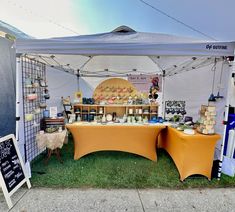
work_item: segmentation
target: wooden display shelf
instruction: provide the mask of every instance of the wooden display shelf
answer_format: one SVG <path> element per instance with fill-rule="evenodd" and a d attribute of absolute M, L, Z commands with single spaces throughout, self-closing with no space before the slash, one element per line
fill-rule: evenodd
<path fill-rule="evenodd" d="M 41 121 L 41 129 L 44 130 L 49 127 L 62 127 L 63 130 L 65 126 L 65 119 L 63 118 L 43 118 Z"/>
<path fill-rule="evenodd" d="M 97 104 L 75 104 L 72 106 L 77 107 L 81 106 L 86 107 L 155 107 L 160 105 L 156 104 L 149 104 L 133 105 L 135 104 L 131 105 L 125 104 L 126 105 L 122 104 L 107 104 L 103 105 Z"/>
<path fill-rule="evenodd" d="M 158 110 L 159 105 L 157 104 L 152 104 L 144 105 L 146 104 L 138 105 L 125 105 L 113 104 L 101 105 L 95 104 L 91 105 L 87 104 L 74 104 L 73 106 L 75 112 L 78 107 L 79 108 L 79 112 L 76 112 L 74 113 L 78 116 L 87 115 L 91 114 L 90 115 L 100 116 L 115 113 L 118 117 L 122 117 L 125 114 L 129 116 L 147 116 L 152 117 L 150 116 L 155 116 L 159 113 L 155 112 L 150 112 L 152 107 L 154 107 L 157 112 Z M 143 111 L 144 109 L 148 109 L 149 111 L 148 113 L 142 112 L 143 113 L 138 113 L 134 110 L 139 109 L 140 109 Z M 133 113 L 129 113 L 129 109 L 133 109 Z M 101 114 L 100 112 L 100 108 L 102 108 L 103 112 Z M 85 108 L 87 111 L 88 112 L 82 112 Z M 95 110 L 95 112 L 90 112 L 91 110 Z"/>

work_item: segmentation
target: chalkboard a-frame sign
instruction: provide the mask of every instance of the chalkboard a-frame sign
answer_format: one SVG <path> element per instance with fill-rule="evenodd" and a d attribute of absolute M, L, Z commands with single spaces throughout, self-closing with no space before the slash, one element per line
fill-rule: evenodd
<path fill-rule="evenodd" d="M 7 136 L 0 138 L 0 184 L 4 194 L 7 203 L 9 208 L 12 208 L 13 206 L 10 196 L 15 192 L 26 182 L 29 189 L 31 186 L 29 179 L 26 177 L 25 172 L 24 164 L 17 145 L 16 140 L 13 134 Z"/>

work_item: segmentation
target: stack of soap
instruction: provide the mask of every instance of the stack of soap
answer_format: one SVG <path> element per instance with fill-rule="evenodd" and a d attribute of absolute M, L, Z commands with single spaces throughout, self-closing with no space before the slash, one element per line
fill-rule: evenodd
<path fill-rule="evenodd" d="M 200 115 L 200 121 L 199 119 L 200 124 L 197 130 L 202 133 L 205 134 L 214 134 L 215 132 L 214 128 L 216 121 L 215 123 L 216 114 L 216 110 L 215 106 L 209 106 L 203 105 L 201 106 Z"/>

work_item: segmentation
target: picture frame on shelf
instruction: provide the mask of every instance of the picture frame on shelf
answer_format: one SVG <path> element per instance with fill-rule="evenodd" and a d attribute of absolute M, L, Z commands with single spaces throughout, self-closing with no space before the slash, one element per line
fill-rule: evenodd
<path fill-rule="evenodd" d="M 57 116 L 57 107 L 50 107 L 50 117 L 52 118 L 56 118 Z"/>

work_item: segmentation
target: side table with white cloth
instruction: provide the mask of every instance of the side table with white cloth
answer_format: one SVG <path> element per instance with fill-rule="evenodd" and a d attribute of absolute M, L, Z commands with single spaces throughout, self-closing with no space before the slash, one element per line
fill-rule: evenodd
<path fill-rule="evenodd" d="M 58 162 L 59 160 L 62 164 L 63 162 L 60 155 L 60 150 L 64 144 L 68 142 L 67 139 L 67 130 L 64 130 L 61 132 L 48 133 L 38 134 L 36 136 L 36 141 L 39 149 L 42 149 L 47 148 L 47 157 L 45 161 L 46 165 L 47 164 L 53 152 L 54 153 L 55 153 L 58 160 Z"/>

